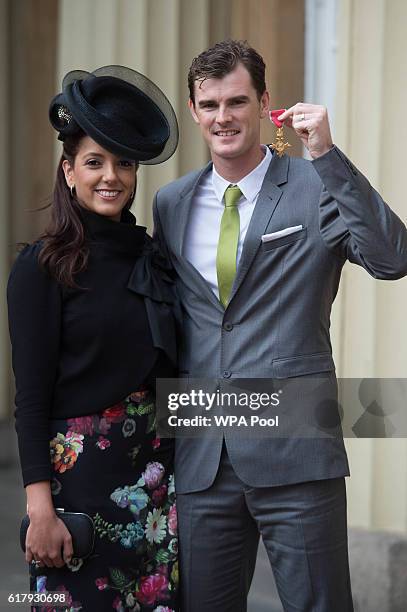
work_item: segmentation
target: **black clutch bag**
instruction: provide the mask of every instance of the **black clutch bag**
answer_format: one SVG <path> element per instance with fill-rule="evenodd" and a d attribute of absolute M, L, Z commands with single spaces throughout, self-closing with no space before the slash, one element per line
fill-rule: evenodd
<path fill-rule="evenodd" d="M 85 559 L 92 554 L 94 545 L 95 531 L 93 522 L 90 516 L 84 513 L 67 512 L 60 508 L 56 508 L 55 511 L 58 517 L 63 521 L 71 535 L 73 547 L 73 556 L 77 558 Z M 27 514 L 22 521 L 20 529 L 20 545 L 24 553 L 27 532 L 30 522 L 29 516 Z"/>

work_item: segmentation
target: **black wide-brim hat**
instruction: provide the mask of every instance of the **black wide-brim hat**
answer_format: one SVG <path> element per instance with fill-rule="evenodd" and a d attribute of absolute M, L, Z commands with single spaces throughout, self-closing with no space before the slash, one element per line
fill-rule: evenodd
<path fill-rule="evenodd" d="M 150 80 L 139 72 L 123 66 L 113 65 L 99 68 L 91 73 L 78 70 L 67 73 L 62 82 L 62 92 L 53 98 L 50 105 L 49 115 L 52 126 L 59 132 L 58 138 L 63 141 L 68 136 L 82 130 L 102 147 L 119 156 L 123 156 L 143 164 L 158 164 L 164 162 L 175 152 L 178 142 L 178 126 L 175 113 L 170 103 L 162 91 Z"/>

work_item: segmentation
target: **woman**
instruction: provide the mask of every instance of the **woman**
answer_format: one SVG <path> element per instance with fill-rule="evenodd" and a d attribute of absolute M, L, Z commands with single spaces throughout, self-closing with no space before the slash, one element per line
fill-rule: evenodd
<path fill-rule="evenodd" d="M 66 610 L 102 611 L 107 610 L 177 610 L 177 543 L 171 444 L 156 437 L 154 430 L 154 388 L 156 376 L 172 376 L 175 359 L 175 339 L 170 280 L 142 226 L 137 226 L 129 209 L 134 199 L 138 164 L 158 164 L 171 157 L 178 143 L 178 130 L 174 111 L 162 92 L 144 76 L 125 67 L 107 66 L 90 73 L 79 71 L 69 72 L 63 80 L 62 92 L 51 101 L 50 120 L 63 142 L 63 152 L 57 171 L 50 226 L 41 240 L 24 248 L 14 265 L 8 285 L 9 315 L 16 389 L 16 425 L 30 523 L 26 538 L 26 559 L 30 563 L 31 591 L 66 592 Z M 95 545 L 90 558 L 73 558 L 72 537 L 54 508 L 90 515 L 95 527 Z"/>

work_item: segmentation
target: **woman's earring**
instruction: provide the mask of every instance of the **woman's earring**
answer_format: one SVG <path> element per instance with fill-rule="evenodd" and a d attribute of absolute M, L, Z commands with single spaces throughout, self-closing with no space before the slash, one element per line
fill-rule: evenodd
<path fill-rule="evenodd" d="M 75 195 L 75 185 L 71 185 L 70 188 L 71 197 L 73 198 Z"/>

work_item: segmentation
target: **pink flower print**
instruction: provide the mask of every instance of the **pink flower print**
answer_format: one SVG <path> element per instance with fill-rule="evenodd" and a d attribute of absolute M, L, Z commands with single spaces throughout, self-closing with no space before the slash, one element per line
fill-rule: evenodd
<path fill-rule="evenodd" d="M 102 417 L 99 422 L 99 424 L 98 429 L 101 434 L 106 435 L 109 431 L 111 427 L 111 424 L 106 418 Z"/>
<path fill-rule="evenodd" d="M 168 590 L 168 579 L 162 574 L 153 574 L 153 575 L 142 577 L 139 584 L 138 590 L 136 594 L 138 601 L 142 604 L 151 606 L 159 599 L 166 599 L 169 597 Z"/>
<path fill-rule="evenodd" d="M 160 447 L 161 441 L 159 437 L 157 437 L 153 440 L 152 441 L 152 446 L 154 450 L 158 449 Z"/>
<path fill-rule="evenodd" d="M 95 581 L 96 587 L 97 585 L 98 590 L 104 590 L 108 588 L 108 578 L 106 577 L 100 577 L 102 578 L 97 578 Z"/>
<path fill-rule="evenodd" d="M 114 600 L 112 604 L 112 608 L 118 612 L 124 612 L 124 610 L 125 610 L 122 602 L 119 596 L 117 596 Z"/>
<path fill-rule="evenodd" d="M 165 485 L 161 485 L 161 486 L 154 490 L 151 496 L 154 506 L 158 507 L 162 505 L 165 498 L 167 494 L 167 486 Z"/>
<path fill-rule="evenodd" d="M 82 416 L 84 417 L 69 418 L 67 422 L 70 430 L 80 434 L 87 435 L 93 435 L 94 431 L 94 425 L 92 416 Z"/>
<path fill-rule="evenodd" d="M 172 535 L 176 535 L 177 531 L 177 519 L 176 504 L 173 504 L 170 509 L 168 515 L 168 525 L 169 533 Z"/>
<path fill-rule="evenodd" d="M 149 489 L 153 489 L 157 488 L 160 484 L 165 472 L 165 470 L 162 464 L 158 462 L 149 462 L 146 467 L 144 474 L 143 472 L 143 476 L 146 485 Z"/>
<path fill-rule="evenodd" d="M 103 437 L 104 436 L 99 436 L 97 443 L 96 441 L 96 445 L 100 450 L 104 450 L 110 447 L 111 443 L 108 439 Z"/>

